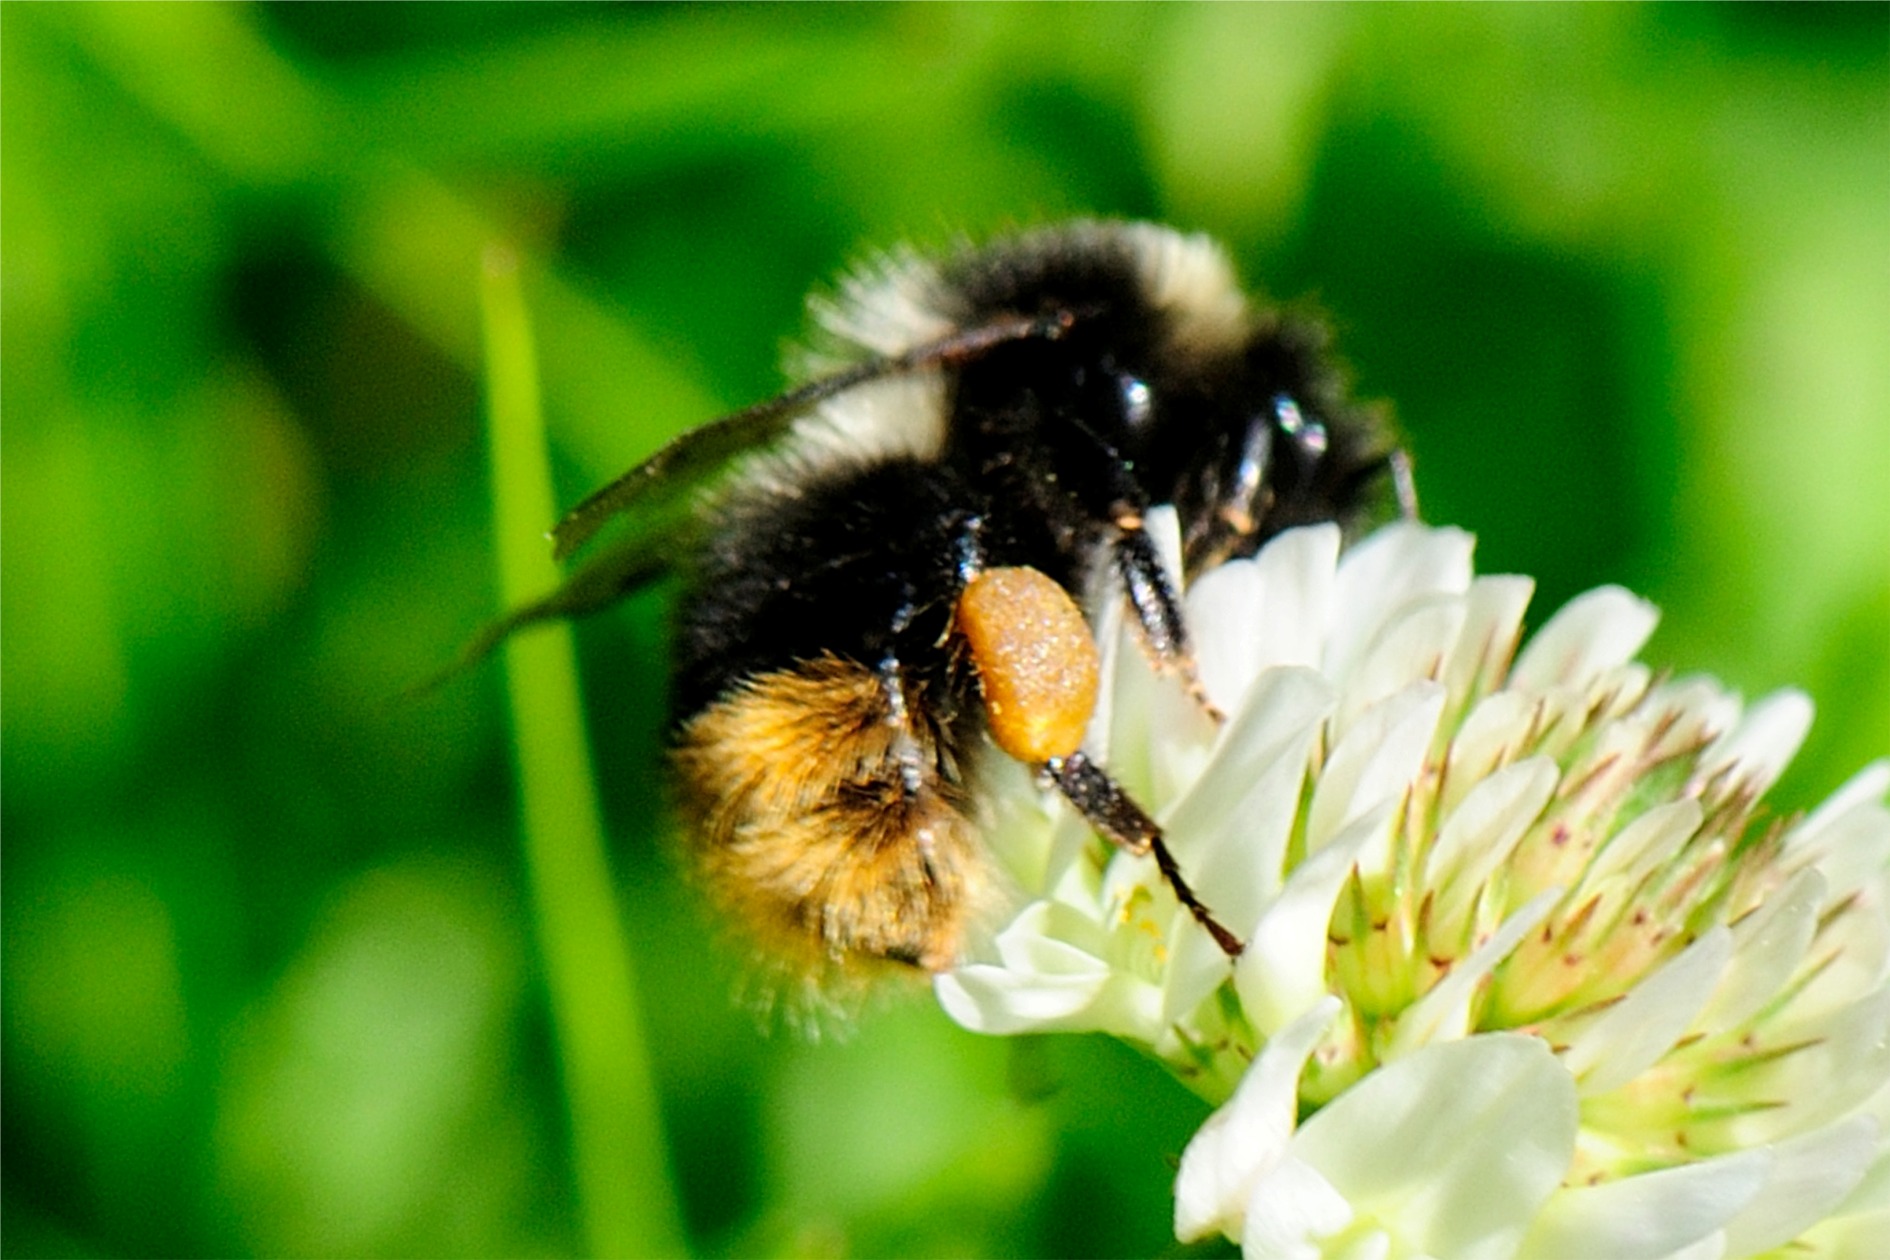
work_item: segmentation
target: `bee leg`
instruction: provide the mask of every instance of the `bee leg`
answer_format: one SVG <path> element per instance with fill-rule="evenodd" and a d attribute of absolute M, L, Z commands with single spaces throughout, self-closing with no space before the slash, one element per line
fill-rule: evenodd
<path fill-rule="evenodd" d="M 1151 854 L 1179 901 L 1231 959 L 1239 956 L 1244 948 L 1241 940 L 1216 919 L 1188 885 L 1164 839 L 1160 828 L 1112 778 L 1080 751 L 1044 762 L 1042 770 L 1099 834 L 1133 854 Z"/>
<path fill-rule="evenodd" d="M 1081 739 L 1094 710 L 1098 683 L 1097 649 L 1081 614 L 1066 590 L 1037 570 L 1011 567 L 980 571 L 965 586 L 953 616 L 985 701 L 988 734 L 1002 751 L 1033 767 L 1062 793 L 1097 832 L 1133 854 L 1151 854 L 1177 897 L 1230 957 L 1240 954 L 1242 943 L 1217 920 L 1189 887 L 1154 821 L 1110 777 L 1081 751 Z M 896 719 L 906 714 L 894 661 L 889 657 L 881 675 Z"/>
<path fill-rule="evenodd" d="M 1078 493 L 1078 501 L 1088 516 L 1107 520 L 1115 531 L 1110 545 L 1114 567 L 1141 630 L 1141 643 L 1151 664 L 1160 673 L 1177 675 L 1203 712 L 1218 725 L 1227 719 L 1207 695 L 1193 655 L 1177 591 L 1144 526 L 1148 497 L 1130 465 L 1113 445 L 1082 423 L 1067 419 L 1070 455 L 1085 474 L 1078 482 L 1102 487 L 1100 492 Z"/>
<path fill-rule="evenodd" d="M 1141 512 L 1125 504 L 1118 504 L 1110 517 L 1117 532 L 1112 547 L 1114 564 L 1139 625 L 1144 648 L 1158 670 L 1177 674 L 1201 709 L 1218 725 L 1227 718 L 1206 693 L 1193 655 L 1179 597 L 1146 530 Z"/>
<path fill-rule="evenodd" d="M 686 721 L 674 754 L 686 835 L 705 888 L 791 970 L 840 981 L 882 961 L 942 970 L 956 961 L 969 906 L 982 886 L 985 859 L 951 770 L 950 734 L 923 720 L 904 669 L 895 657 L 878 667 L 829 655 L 754 676 Z"/>

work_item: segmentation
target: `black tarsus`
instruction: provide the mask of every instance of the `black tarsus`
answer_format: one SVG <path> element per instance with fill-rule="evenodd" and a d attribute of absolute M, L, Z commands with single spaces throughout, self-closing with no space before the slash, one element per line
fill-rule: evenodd
<path fill-rule="evenodd" d="M 1132 854 L 1151 854 L 1177 898 L 1229 958 L 1239 957 L 1244 947 L 1240 939 L 1220 923 L 1189 887 L 1165 841 L 1160 828 L 1122 788 L 1081 751 L 1046 762 L 1042 768 L 1066 798 L 1100 835 Z"/>
<path fill-rule="evenodd" d="M 1177 593 L 1138 514 L 1117 518 L 1118 534 L 1112 548 L 1114 563 L 1128 600 L 1141 627 L 1145 645 L 1159 667 L 1187 671 L 1190 644 Z"/>
<path fill-rule="evenodd" d="M 1110 522 L 1116 532 L 1110 546 L 1114 567 L 1141 632 L 1141 643 L 1156 670 L 1178 674 L 1203 710 L 1217 722 L 1225 720 L 1200 683 L 1179 594 L 1144 526 L 1150 496 L 1118 449 L 1077 416 L 1061 416 L 1060 423 L 1083 441 L 1078 445 L 1093 477 L 1076 482 L 1100 487 L 1083 498 L 1085 511 Z"/>

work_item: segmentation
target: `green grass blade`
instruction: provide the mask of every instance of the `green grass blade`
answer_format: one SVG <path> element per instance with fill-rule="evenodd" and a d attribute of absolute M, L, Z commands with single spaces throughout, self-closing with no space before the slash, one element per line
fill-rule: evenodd
<path fill-rule="evenodd" d="M 612 1257 L 679 1255 L 685 1250 L 648 1053 L 642 1038 L 634 971 L 605 853 L 579 702 L 572 635 L 563 624 L 523 632 L 506 644 L 506 672 L 513 719 L 526 860 L 536 929 L 549 991 L 570 1117 L 572 1157 L 585 1237 L 592 1254 Z M 515 253 L 497 245 L 486 250 L 481 283 L 495 523 L 503 602 L 512 607 L 550 589 L 559 580 L 543 530 L 555 518 L 533 343 L 523 302 Z"/>

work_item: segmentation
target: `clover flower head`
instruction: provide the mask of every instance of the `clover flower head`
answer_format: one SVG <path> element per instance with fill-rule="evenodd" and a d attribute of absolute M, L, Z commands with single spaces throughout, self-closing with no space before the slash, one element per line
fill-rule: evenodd
<path fill-rule="evenodd" d="M 1157 678 L 1117 613 L 1101 629 L 1107 682 L 1088 746 L 1158 818 L 1194 890 L 1247 944 L 1231 962 L 1178 903 L 1151 859 L 1108 849 L 1017 768 L 995 767 L 987 832 L 1021 896 L 935 991 L 949 1015 L 978 1032 L 1101 1030 L 1146 1047 L 1218 1107 L 1181 1157 L 1175 1227 L 1183 1241 L 1222 1233 L 1255 1257 L 1702 1257 L 1865 1253 L 1890 1227 L 1890 762 L 1871 765 L 1808 817 L 1773 817 L 1761 802 L 1809 728 L 1810 702 L 1790 691 L 1748 706 L 1711 679 L 1662 677 L 1634 659 L 1657 621 L 1653 607 L 1617 587 L 1581 595 L 1521 645 L 1528 579 L 1474 574 L 1468 534 L 1406 522 L 1385 527 L 1342 554 L 1336 527 L 1299 528 L 1199 579 L 1185 595 L 1203 684 L 1228 721 L 1217 727 L 1174 681 Z M 1172 512 L 1150 515 L 1172 558 L 1179 548 Z"/>

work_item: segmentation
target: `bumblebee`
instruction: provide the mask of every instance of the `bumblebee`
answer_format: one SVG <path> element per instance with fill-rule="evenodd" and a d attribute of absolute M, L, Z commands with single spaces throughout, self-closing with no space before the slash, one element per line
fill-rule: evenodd
<path fill-rule="evenodd" d="M 1391 497 L 1411 502 L 1403 460 L 1376 414 L 1349 401 L 1318 326 L 1250 303 L 1213 242 L 1150 223 L 1080 222 L 1033 230 L 936 259 L 910 253 L 881 259 L 812 304 L 823 351 L 799 387 L 685 434 L 578 505 L 552 532 L 561 559 L 597 541 L 560 589 L 494 623 L 468 651 L 480 655 L 521 625 L 597 611 L 660 574 L 679 574 L 673 761 L 689 852 L 707 890 L 778 964 L 819 984 L 898 966 L 947 969 L 994 880 L 974 820 L 979 766 L 1000 755 L 1025 761 L 1109 842 L 1154 856 L 1178 897 L 1231 956 L 1242 943 L 1192 891 L 1151 819 L 1082 747 L 1098 684 L 1091 614 L 1121 600 L 1151 663 L 1202 699 L 1177 589 L 1142 523 L 1151 504 L 1174 504 L 1182 525 L 1185 578 L 1254 551 L 1283 528 L 1324 520 L 1356 525 Z"/>

